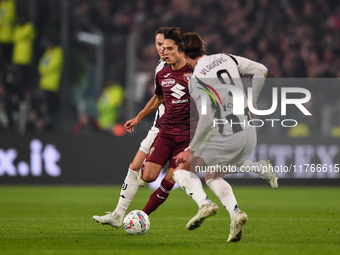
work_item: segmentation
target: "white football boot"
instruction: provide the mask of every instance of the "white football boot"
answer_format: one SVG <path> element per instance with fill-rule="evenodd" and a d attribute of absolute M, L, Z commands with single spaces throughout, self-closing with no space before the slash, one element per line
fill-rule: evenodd
<path fill-rule="evenodd" d="M 203 205 L 199 208 L 198 213 L 187 223 L 186 228 L 189 230 L 193 230 L 201 226 L 203 223 L 205 219 L 218 213 L 219 209 L 218 205 L 212 202 L 211 203 Z"/>
<path fill-rule="evenodd" d="M 277 189 L 279 184 L 278 183 L 278 179 L 275 172 L 274 171 L 273 167 L 268 159 L 264 159 L 259 161 L 262 165 L 263 166 L 264 166 L 262 170 L 261 171 L 260 175 L 263 179 L 267 180 L 273 189 Z"/>
<path fill-rule="evenodd" d="M 242 237 L 242 233 L 245 225 L 248 220 L 248 216 L 243 211 L 239 211 L 231 222 L 230 227 L 230 232 L 227 242 L 239 242 Z"/>
<path fill-rule="evenodd" d="M 94 215 L 92 218 L 93 220 L 101 225 L 109 225 L 117 229 L 122 225 L 123 217 L 117 215 L 113 212 L 106 212 L 107 214 L 103 216 Z"/>

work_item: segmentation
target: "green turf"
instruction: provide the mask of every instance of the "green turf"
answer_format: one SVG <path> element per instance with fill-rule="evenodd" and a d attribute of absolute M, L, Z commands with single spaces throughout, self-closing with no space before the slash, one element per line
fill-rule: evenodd
<path fill-rule="evenodd" d="M 187 222 L 197 211 L 197 205 L 181 190 L 174 190 L 167 201 L 155 212 L 150 216 L 151 228 L 145 236 L 130 236 L 121 228 L 117 230 L 107 226 L 101 226 L 91 220 L 93 214 L 101 215 L 114 208 L 119 196 L 120 187 L 94 186 L 1 186 L 0 191 L 0 254 L 70 254 L 74 255 L 103 254 L 238 254 L 340 254 L 340 188 L 332 187 L 302 187 L 298 188 L 282 187 L 275 191 L 267 187 L 233 187 L 240 206 L 249 216 L 249 221 L 246 226 L 243 239 L 238 243 L 226 243 L 229 230 L 229 216 L 220 203 L 220 213 L 206 221 L 201 228 L 193 231 L 186 230 L 185 226 Z M 129 209 L 142 209 L 153 190 L 141 187 Z M 216 197 L 207 189 L 208 197 L 217 202 Z"/>

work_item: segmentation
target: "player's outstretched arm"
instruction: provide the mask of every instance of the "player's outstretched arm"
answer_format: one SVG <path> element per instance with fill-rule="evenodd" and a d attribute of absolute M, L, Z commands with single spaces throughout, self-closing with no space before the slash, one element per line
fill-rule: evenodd
<path fill-rule="evenodd" d="M 254 61 L 250 61 L 245 71 L 243 72 L 246 74 L 253 75 L 252 84 L 253 92 L 252 101 L 256 103 L 258 98 L 266 79 L 268 70 L 265 66 L 259 63 Z"/>
<path fill-rule="evenodd" d="M 253 75 L 252 84 L 253 91 L 252 92 L 252 97 L 253 107 L 250 107 L 251 116 L 252 118 L 256 116 L 256 114 L 252 112 L 252 109 L 257 110 L 257 105 L 256 103 L 258 98 L 266 79 L 268 70 L 265 66 L 260 63 L 253 61 L 249 60 L 249 59 L 237 56 L 233 56 L 237 61 L 238 65 L 237 66 L 239 71 L 241 75 Z"/>
<path fill-rule="evenodd" d="M 164 101 L 164 96 L 162 95 L 154 95 L 149 101 L 142 111 L 140 111 L 136 117 L 132 119 L 127 121 L 124 126 L 128 132 L 132 133 L 134 130 L 134 126 L 138 125 L 143 119 L 155 111 Z"/>
<path fill-rule="evenodd" d="M 131 119 L 126 122 L 124 126 L 126 130 L 130 133 L 132 133 L 134 130 L 134 126 L 138 125 L 141 122 L 139 121 L 138 120 L 136 116 L 135 118 Z"/>

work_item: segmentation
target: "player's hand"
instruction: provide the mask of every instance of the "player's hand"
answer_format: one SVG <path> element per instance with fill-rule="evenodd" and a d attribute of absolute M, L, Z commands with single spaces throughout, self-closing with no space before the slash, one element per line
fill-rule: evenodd
<path fill-rule="evenodd" d="M 134 117 L 136 118 L 127 121 L 124 126 L 126 130 L 130 133 L 132 133 L 134 130 L 134 126 L 138 125 L 141 122 L 137 120 L 137 117 Z"/>
<path fill-rule="evenodd" d="M 253 105 L 254 109 L 259 109 L 257 107 L 257 103 L 255 102 L 253 102 Z M 251 112 L 250 111 L 251 118 L 253 118 L 257 115 L 255 114 Z"/>
<path fill-rule="evenodd" d="M 186 164 L 184 163 L 190 162 L 190 151 L 189 149 L 180 153 L 174 157 L 176 165 L 179 165 L 181 163 Z"/>

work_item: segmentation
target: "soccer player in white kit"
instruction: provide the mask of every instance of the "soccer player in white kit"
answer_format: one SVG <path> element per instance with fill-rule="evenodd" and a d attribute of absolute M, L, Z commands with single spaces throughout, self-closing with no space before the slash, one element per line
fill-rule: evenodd
<path fill-rule="evenodd" d="M 253 75 L 252 84 L 253 92 L 252 99 L 254 109 L 257 109 L 256 102 L 266 78 L 267 68 L 261 64 L 242 57 L 225 54 L 206 55 L 203 41 L 197 33 L 188 33 L 183 36 L 184 40 L 184 53 L 187 63 L 194 71 L 193 75 L 189 83 L 190 95 L 195 101 L 199 115 L 199 122 L 194 136 L 188 149 L 176 157 L 177 163 L 185 163 L 190 162 L 192 170 L 197 166 L 211 167 L 222 166 L 234 166 L 238 172 L 242 172 L 242 167 L 253 169 L 265 179 L 276 189 L 278 185 L 276 175 L 270 167 L 269 160 L 254 162 L 247 160 L 255 149 L 256 143 L 256 129 L 247 124 L 253 115 L 246 106 L 243 114 L 233 115 L 233 96 L 236 95 L 232 88 L 221 88 L 221 85 L 229 85 L 236 86 L 243 93 L 245 106 L 247 101 L 240 75 Z M 231 223 L 229 236 L 227 242 L 236 242 L 241 239 L 244 226 L 249 217 L 239 208 L 231 187 L 223 178 L 226 173 L 225 171 L 208 171 L 205 175 L 206 184 L 213 191 L 230 214 Z M 205 195 L 197 177 L 193 172 L 189 172 L 185 169 L 176 169 L 172 178 L 193 198 L 200 208 L 197 214 L 188 222 L 187 227 L 190 230 L 197 228 L 203 223 L 204 219 L 214 214 L 214 208 L 199 205 Z"/>
<path fill-rule="evenodd" d="M 122 224 L 123 218 L 130 204 L 138 190 L 139 186 L 144 186 L 146 183 L 139 177 L 138 173 L 148 153 L 150 148 L 156 137 L 159 131 L 156 125 L 157 120 L 163 115 L 165 108 L 163 103 L 158 108 L 155 115 L 155 119 L 153 125 L 149 131 L 147 136 L 141 143 L 140 147 L 135 156 L 132 163 L 129 166 L 128 172 L 121 189 L 120 196 L 116 209 L 112 213 L 107 211 L 107 214 L 103 216 L 93 215 L 93 220 L 103 225 L 111 225 L 112 227 L 119 228 Z M 155 36 L 156 49 L 160 57 L 159 63 L 155 70 L 155 75 L 161 70 L 163 69 L 166 64 L 163 45 L 164 41 L 164 34 L 171 28 L 167 27 L 162 27 L 156 31 Z M 156 100 L 153 96 L 148 103 L 148 105 L 153 106 Z"/>

